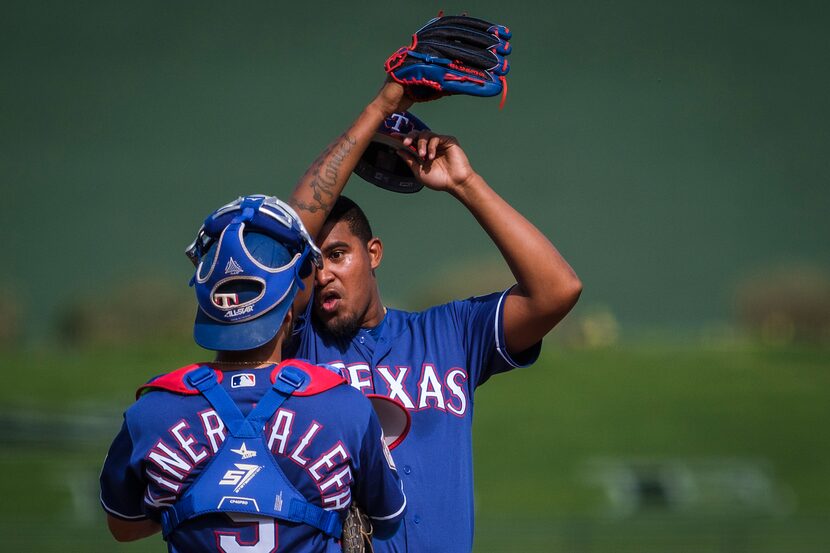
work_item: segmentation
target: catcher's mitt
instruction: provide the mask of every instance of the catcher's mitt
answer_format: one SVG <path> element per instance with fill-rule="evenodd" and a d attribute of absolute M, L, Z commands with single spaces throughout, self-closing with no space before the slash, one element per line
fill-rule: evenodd
<path fill-rule="evenodd" d="M 361 512 L 358 506 L 352 503 L 347 516 L 344 522 L 341 540 L 342 551 L 345 553 L 373 553 L 373 548 L 371 538 L 373 529 L 368 516 Z"/>
<path fill-rule="evenodd" d="M 502 93 L 502 106 L 506 97 L 506 75 L 510 69 L 506 56 L 510 54 L 511 48 L 508 39 L 512 36 L 507 27 L 468 16 L 444 16 L 440 14 L 413 35 L 411 45 L 399 49 L 386 60 L 385 71 L 396 81 L 404 86 L 409 96 L 417 101 L 425 101 L 452 94 L 465 94 L 477 96 L 494 96 Z"/>

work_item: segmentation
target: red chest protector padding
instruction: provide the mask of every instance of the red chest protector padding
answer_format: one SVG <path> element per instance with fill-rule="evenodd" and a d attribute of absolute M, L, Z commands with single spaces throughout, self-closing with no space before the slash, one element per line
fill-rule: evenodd
<path fill-rule="evenodd" d="M 299 369 L 310 377 L 308 383 L 293 393 L 294 396 L 312 396 L 328 390 L 346 382 L 345 378 L 339 374 L 324 367 L 317 366 L 301 360 L 288 359 L 273 367 L 270 372 L 270 383 L 274 383 L 276 376 L 282 368 L 289 365 Z M 156 377 L 136 390 L 136 399 L 145 393 L 155 390 L 161 390 L 184 395 L 199 395 L 199 391 L 189 385 L 185 377 L 189 373 L 207 364 L 193 364 L 182 367 L 172 372 Z M 213 368 L 220 385 L 224 377 L 224 372 Z"/>

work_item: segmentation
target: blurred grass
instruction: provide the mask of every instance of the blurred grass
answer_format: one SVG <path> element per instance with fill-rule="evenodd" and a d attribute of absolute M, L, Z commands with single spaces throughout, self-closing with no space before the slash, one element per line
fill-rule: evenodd
<path fill-rule="evenodd" d="M 814 349 L 772 349 L 748 346 L 725 349 L 698 349 L 679 346 L 631 345 L 611 349 L 563 350 L 550 345 L 536 366 L 495 377 L 476 393 L 474 430 L 477 515 L 476 551 L 679 552 L 814 552 L 830 550 L 830 445 L 826 435 L 830 414 L 830 351 Z M 140 347 L 0 353 L 0 366 L 9 384 L 0 389 L 3 443 L 0 453 L 0 530 L 9 538 L 4 549 L 11 551 L 161 551 L 163 546 L 157 538 L 130 545 L 116 544 L 108 537 L 97 502 L 97 474 L 109 441 L 120 423 L 120 412 L 132 402 L 134 388 L 154 375 L 208 355 L 192 346 L 156 344 Z M 769 468 L 777 492 L 788 504 L 777 513 L 693 514 L 649 513 L 614 519 L 603 490 L 588 478 L 587 465 L 595 459 L 699 460 L 712 458 L 756 460 Z"/>
<path fill-rule="evenodd" d="M 550 352 L 534 367 L 495 377 L 476 393 L 475 456 L 479 481 L 478 499 L 482 507 L 508 502 L 527 515 L 542 509 L 554 515 L 595 512 L 596 504 L 589 489 L 576 485 L 582 462 L 593 457 L 676 458 L 730 457 L 768 460 L 781 483 L 796 492 L 799 511 L 830 513 L 830 496 L 817 482 L 830 482 L 830 442 L 822 430 L 830 424 L 830 353 L 820 350 L 772 350 L 749 348 L 732 351 L 650 347 L 583 351 Z M 552 494 L 533 493 L 538 489 L 550 490 Z M 513 467 L 506 477 L 504 467 Z"/>

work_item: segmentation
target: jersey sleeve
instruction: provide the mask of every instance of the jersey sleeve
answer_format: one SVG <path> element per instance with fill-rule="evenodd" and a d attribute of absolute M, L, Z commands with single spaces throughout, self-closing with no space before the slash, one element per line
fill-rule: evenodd
<path fill-rule="evenodd" d="M 143 509 L 143 499 L 145 487 L 139 475 L 139 468 L 132 464 L 133 442 L 125 419 L 120 431 L 111 445 L 103 466 L 100 478 L 100 499 L 102 506 L 106 512 L 120 519 L 131 521 L 143 520 L 148 518 Z"/>
<path fill-rule="evenodd" d="M 385 539 L 395 533 L 403 517 L 406 507 L 406 498 L 390 452 L 384 442 L 381 428 L 375 412 L 370 409 L 370 420 L 360 448 L 359 471 L 355 493 L 355 502 L 371 518 L 376 538 Z"/>
<path fill-rule="evenodd" d="M 488 380 L 492 375 L 531 365 L 537 360 L 541 350 L 541 340 L 523 352 L 509 352 L 505 346 L 504 327 L 504 303 L 512 287 L 504 291 L 476 297 L 454 303 L 458 318 L 462 327 L 464 344 L 467 349 L 468 361 L 472 374 L 472 382 L 479 386 Z"/>

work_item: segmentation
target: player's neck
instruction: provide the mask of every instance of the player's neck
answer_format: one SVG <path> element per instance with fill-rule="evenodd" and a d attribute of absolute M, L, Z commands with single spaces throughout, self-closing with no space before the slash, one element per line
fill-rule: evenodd
<path fill-rule="evenodd" d="M 374 293 L 361 323 L 361 328 L 373 328 L 379 325 L 383 320 L 386 314 L 387 310 L 382 301 L 378 290 L 376 289 Z"/>
<path fill-rule="evenodd" d="M 279 364 L 282 360 L 282 336 L 278 335 L 275 339 L 257 348 L 243 351 L 217 351 L 214 363 L 223 366 L 229 366 L 238 365 L 247 367 L 260 365 Z"/>

